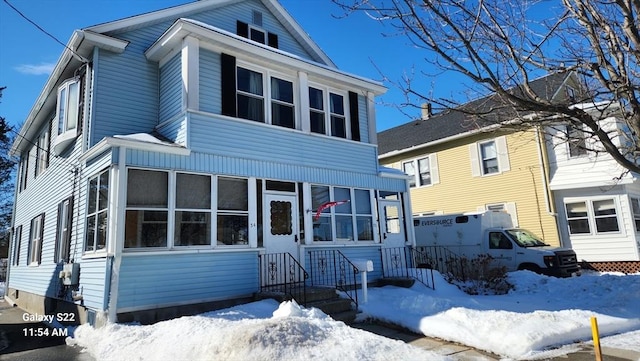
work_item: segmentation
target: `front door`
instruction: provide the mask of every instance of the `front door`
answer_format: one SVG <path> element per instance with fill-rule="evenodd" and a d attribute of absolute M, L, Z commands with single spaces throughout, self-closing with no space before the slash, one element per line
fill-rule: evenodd
<path fill-rule="evenodd" d="M 400 200 L 379 200 L 379 212 L 382 249 L 381 248 L 384 273 L 384 277 L 393 277 L 402 276 L 410 263 L 408 251 L 405 246 L 406 241 L 404 219 Z"/>
<path fill-rule="evenodd" d="M 264 245 L 267 253 L 273 254 L 276 253 L 289 253 L 297 260 L 299 255 L 298 248 L 297 205 L 297 199 L 295 195 L 270 194 L 265 194 L 264 221 Z"/>
<path fill-rule="evenodd" d="M 380 217 L 381 241 L 384 247 L 403 247 L 406 241 L 404 219 L 402 211 L 401 202 L 396 200 L 391 201 L 387 200 L 380 200 L 379 203 Z"/>

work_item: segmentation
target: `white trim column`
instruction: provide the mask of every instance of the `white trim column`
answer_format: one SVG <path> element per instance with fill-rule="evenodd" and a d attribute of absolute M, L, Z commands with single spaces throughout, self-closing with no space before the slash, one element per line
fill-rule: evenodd
<path fill-rule="evenodd" d="M 189 109 L 194 110 L 199 110 L 199 41 L 196 37 L 188 36 L 182 40 L 181 60 L 182 86 L 183 91 L 182 102 L 182 109 L 185 110 Z"/>

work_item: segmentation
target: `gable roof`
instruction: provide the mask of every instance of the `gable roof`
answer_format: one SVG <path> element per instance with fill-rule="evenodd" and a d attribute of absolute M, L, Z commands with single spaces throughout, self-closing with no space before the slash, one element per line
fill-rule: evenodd
<path fill-rule="evenodd" d="M 56 89 L 61 80 L 71 76 L 75 68 L 79 67 L 83 63 L 88 63 L 87 57 L 91 56 L 94 46 L 118 53 L 123 52 L 129 43 L 110 35 L 117 33 L 163 21 L 171 18 L 175 19 L 197 12 L 216 8 L 246 0 L 199 0 L 193 2 L 101 24 L 74 31 L 31 109 L 11 147 L 9 154 L 13 156 L 18 155 L 24 148 L 30 144 L 28 140 L 34 137 L 45 118 L 49 114 L 42 114 L 42 110 L 54 106 L 57 99 Z M 276 0 L 255 0 L 265 5 L 300 44 L 316 61 L 330 68 L 337 69 L 337 67 L 331 60 Z"/>
<path fill-rule="evenodd" d="M 239 0 L 200 0 L 193 2 L 122 19 L 93 26 L 83 29 L 98 33 L 111 33 L 124 31 L 149 24 L 159 22 L 168 19 L 175 19 L 181 17 L 186 17 L 190 14 L 197 12 L 209 10 L 240 2 Z M 266 8 L 270 10 L 273 14 L 300 44 L 307 51 L 313 56 L 314 61 L 322 63 L 334 68 L 337 67 L 321 48 L 317 45 L 295 20 L 277 0 L 255 0 L 262 3 Z"/>
<path fill-rule="evenodd" d="M 495 122 L 480 119 L 459 110 L 466 109 L 490 110 L 500 104 L 494 93 L 485 97 L 466 103 L 455 109 L 449 109 L 431 116 L 427 119 L 418 119 L 378 133 L 378 147 L 379 157 L 389 156 L 406 152 L 447 141 L 472 135 L 497 126 Z M 554 73 L 532 81 L 529 84 L 536 94 L 546 99 L 555 99 L 559 97 L 559 92 L 572 73 Z M 498 110 L 493 109 L 487 118 L 507 120 L 513 119 L 513 114 L 506 109 Z"/>

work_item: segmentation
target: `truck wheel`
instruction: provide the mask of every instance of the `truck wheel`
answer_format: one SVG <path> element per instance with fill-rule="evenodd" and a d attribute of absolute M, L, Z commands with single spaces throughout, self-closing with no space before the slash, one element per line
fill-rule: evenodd
<path fill-rule="evenodd" d="M 540 267 L 534 264 L 523 264 L 518 267 L 518 270 L 526 270 L 531 271 L 536 273 L 541 274 L 541 272 Z"/>

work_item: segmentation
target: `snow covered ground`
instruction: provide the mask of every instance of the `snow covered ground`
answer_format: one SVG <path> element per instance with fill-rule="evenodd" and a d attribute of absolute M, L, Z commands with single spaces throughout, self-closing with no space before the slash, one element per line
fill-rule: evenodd
<path fill-rule="evenodd" d="M 458 342 L 500 355 L 505 359 L 540 359 L 562 355 L 579 349 L 576 342 L 591 340 L 591 317 L 596 316 L 602 338 L 601 345 L 632 350 L 640 352 L 640 275 L 623 275 L 588 273 L 578 278 L 560 279 L 538 275 L 527 271 L 519 271 L 509 274 L 509 281 L 516 286 L 509 294 L 498 296 L 469 296 L 436 275 L 436 291 L 417 284 L 409 289 L 393 287 L 369 288 L 368 303 L 361 305 L 361 319 L 374 318 L 398 324 L 424 335 Z M 152 325 L 110 324 L 98 330 L 84 324 L 75 330 L 74 338 L 68 338 L 66 343 L 84 348 L 98 360 L 200 360 L 221 359 L 228 360 L 306 360 L 310 359 L 335 360 L 442 360 L 446 357 L 347 326 L 328 317 L 316 309 L 305 309 L 293 303 L 278 304 L 270 299 L 223 310 L 161 322 Z"/>

